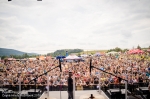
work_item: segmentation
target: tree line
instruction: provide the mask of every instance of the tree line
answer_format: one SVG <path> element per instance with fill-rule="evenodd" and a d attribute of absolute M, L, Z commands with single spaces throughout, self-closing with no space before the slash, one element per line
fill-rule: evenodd
<path fill-rule="evenodd" d="M 117 48 L 107 50 L 107 52 L 115 51 L 116 52 L 125 52 L 130 50 L 128 49 L 122 49 L 118 47 L 115 47 Z M 136 48 L 137 49 L 143 50 L 150 49 L 150 46 L 146 48 L 141 48 L 139 44 Z"/>
<path fill-rule="evenodd" d="M 5 56 L 7 55 L 0 56 L 2 60 L 3 59 L 9 58 L 22 59 L 27 58 L 38 57 L 40 55 L 29 55 L 26 53 L 22 55 L 13 55 Z"/>
<path fill-rule="evenodd" d="M 68 55 L 72 53 L 79 53 L 85 51 L 82 49 L 64 49 L 60 50 L 56 50 L 56 51 L 52 53 L 50 53 L 46 54 L 49 56 L 49 55 L 54 57 L 59 56 L 66 56 L 66 53 L 68 53 Z"/>

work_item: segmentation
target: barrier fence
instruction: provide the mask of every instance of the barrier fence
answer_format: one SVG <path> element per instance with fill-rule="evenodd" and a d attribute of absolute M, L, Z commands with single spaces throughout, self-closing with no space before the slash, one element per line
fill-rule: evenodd
<path fill-rule="evenodd" d="M 100 87 L 99 86 L 98 84 L 92 84 L 90 85 L 76 85 L 76 90 L 96 90 Z M 112 84 L 107 85 L 109 86 L 101 85 L 101 89 L 105 91 L 109 89 L 113 89 L 118 88 L 125 89 L 125 84 L 116 84 L 110 83 Z M 138 83 L 128 84 L 128 90 L 132 92 L 133 91 L 137 88 L 142 87 L 147 87 L 149 83 L 148 82 L 146 83 Z M 49 85 L 49 91 L 61 91 L 59 90 L 63 91 L 67 91 L 68 86 L 66 85 Z M 13 84 L 15 85 L 1 85 L 0 88 L 7 88 L 9 90 L 15 91 L 19 91 L 19 85 L 17 84 Z M 24 90 L 35 89 L 35 85 L 33 84 L 21 84 L 21 90 Z M 36 89 L 39 89 L 45 91 L 47 90 L 47 84 L 37 84 L 36 87 Z"/>

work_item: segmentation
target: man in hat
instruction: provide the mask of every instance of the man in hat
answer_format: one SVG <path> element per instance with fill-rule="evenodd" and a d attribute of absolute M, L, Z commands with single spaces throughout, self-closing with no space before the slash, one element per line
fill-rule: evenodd
<path fill-rule="evenodd" d="M 68 80 L 68 99 L 73 99 L 73 79 L 71 78 L 72 74 L 72 72 L 69 72 L 69 76 L 67 82 Z"/>

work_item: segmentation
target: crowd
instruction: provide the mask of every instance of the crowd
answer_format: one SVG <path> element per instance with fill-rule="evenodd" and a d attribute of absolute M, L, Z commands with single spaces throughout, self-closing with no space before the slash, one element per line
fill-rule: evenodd
<path fill-rule="evenodd" d="M 80 86 L 84 85 L 87 86 L 91 85 L 95 85 L 96 89 L 99 83 L 99 72 L 100 74 L 100 81 L 101 87 L 107 87 L 111 84 L 120 84 L 118 83 L 124 84 L 125 82 L 123 79 L 129 80 L 128 81 L 128 84 L 141 83 L 148 83 L 150 78 L 150 65 L 149 60 L 142 58 L 142 55 L 138 55 L 138 59 L 135 55 L 124 54 L 126 53 L 122 53 L 118 55 L 111 55 L 105 56 L 107 55 L 99 56 L 100 57 L 92 56 L 86 57 L 85 56 L 84 61 L 72 62 L 67 62 L 65 61 L 61 62 L 62 69 L 61 73 L 59 68 L 53 69 L 54 68 L 59 65 L 59 61 L 55 59 L 52 58 L 47 60 L 38 60 L 30 61 L 32 60 L 12 61 L 7 61 L 3 63 L 4 67 L 2 72 L 0 72 L 0 84 L 4 86 L 9 85 L 15 86 L 15 85 L 19 84 L 19 80 L 21 80 L 21 84 L 27 85 L 30 84 L 34 84 L 34 80 L 33 79 L 37 78 L 37 85 L 47 85 L 48 81 L 50 86 L 64 85 L 68 86 L 67 85 L 68 72 L 71 71 L 75 76 L 75 78 L 76 86 L 80 85 Z M 111 75 L 103 72 L 93 68 L 90 75 L 89 69 L 90 63 L 90 57 L 92 60 L 92 66 L 96 67 L 109 73 L 116 75 L 116 76 Z M 145 56 L 150 57 L 147 53 Z M 117 79 L 119 78 L 117 77 L 124 78 L 122 79 Z M 44 73 L 45 73 L 44 75 L 40 75 Z"/>

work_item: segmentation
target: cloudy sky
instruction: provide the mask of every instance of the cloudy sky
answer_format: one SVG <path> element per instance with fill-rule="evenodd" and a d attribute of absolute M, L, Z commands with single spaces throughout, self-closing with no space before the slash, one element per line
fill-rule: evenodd
<path fill-rule="evenodd" d="M 27 52 L 34 52 L 42 54 L 54 51 L 58 49 L 69 49 L 80 48 L 85 50 L 100 49 L 108 49 L 117 47 L 124 48 L 130 48 L 137 47 L 138 44 L 142 47 L 146 47 L 150 46 L 150 0 L 45 0 L 41 1 L 33 0 L 12 0 L 10 3 L 6 0 L 0 0 L 0 48 L 9 48 Z"/>

